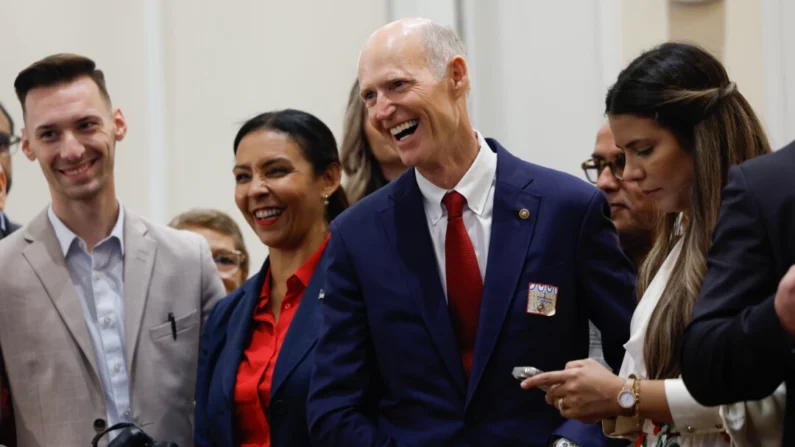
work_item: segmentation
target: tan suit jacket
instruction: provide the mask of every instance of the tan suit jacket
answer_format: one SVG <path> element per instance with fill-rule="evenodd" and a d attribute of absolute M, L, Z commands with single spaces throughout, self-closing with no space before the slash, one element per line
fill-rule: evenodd
<path fill-rule="evenodd" d="M 88 331 L 77 292 L 71 281 L 62 252 L 45 210 L 20 230 L 0 242 L 0 344 L 10 385 L 19 447 L 89 446 L 97 426 L 104 424 L 106 416 L 105 401 Z M 124 234 L 124 270 L 125 354 L 129 377 L 132 418 L 137 425 L 157 440 L 176 442 L 181 447 L 192 447 L 194 395 L 200 335 L 203 323 L 213 306 L 225 293 L 205 240 L 198 235 L 153 224 L 125 211 Z M 177 337 L 174 341 L 168 315 L 170 311 L 175 316 Z"/>

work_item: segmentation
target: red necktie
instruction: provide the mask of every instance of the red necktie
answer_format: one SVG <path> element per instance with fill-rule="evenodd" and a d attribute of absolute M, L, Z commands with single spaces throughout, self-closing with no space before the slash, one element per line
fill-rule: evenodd
<path fill-rule="evenodd" d="M 461 357 L 467 377 L 469 377 L 473 359 L 483 284 L 475 251 L 464 224 L 462 214 L 466 198 L 457 192 L 453 191 L 446 194 L 443 200 L 448 212 L 448 219 L 445 246 L 445 259 L 448 306 L 459 347 Z"/>

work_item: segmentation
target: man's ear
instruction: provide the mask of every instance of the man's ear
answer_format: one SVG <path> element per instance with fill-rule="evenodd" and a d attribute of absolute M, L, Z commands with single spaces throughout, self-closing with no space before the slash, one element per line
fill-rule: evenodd
<path fill-rule="evenodd" d="M 468 68 L 466 61 L 462 56 L 455 56 L 448 62 L 447 75 L 451 81 L 454 94 L 456 98 L 459 98 L 467 95 L 470 85 L 470 80 Z"/>
<path fill-rule="evenodd" d="M 5 172 L 0 164 L 0 212 L 5 208 L 5 204 L 7 195 L 7 178 Z"/>
<path fill-rule="evenodd" d="M 127 130 L 127 125 L 126 120 L 121 110 L 118 108 L 113 112 L 114 130 L 114 137 L 117 142 L 123 140 L 126 134 Z"/>
<path fill-rule="evenodd" d="M 30 139 L 29 134 L 26 128 L 22 128 L 21 131 L 22 136 L 21 147 L 22 151 L 30 161 L 35 161 L 36 157 L 32 150 L 30 146 Z"/>

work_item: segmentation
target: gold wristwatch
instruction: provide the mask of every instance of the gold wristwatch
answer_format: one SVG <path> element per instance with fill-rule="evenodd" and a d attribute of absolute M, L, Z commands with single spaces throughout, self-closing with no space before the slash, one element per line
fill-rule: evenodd
<path fill-rule="evenodd" d="M 635 375 L 630 375 L 617 397 L 619 406 L 623 409 L 632 412 L 632 417 L 638 417 L 639 391 L 639 381 Z"/>

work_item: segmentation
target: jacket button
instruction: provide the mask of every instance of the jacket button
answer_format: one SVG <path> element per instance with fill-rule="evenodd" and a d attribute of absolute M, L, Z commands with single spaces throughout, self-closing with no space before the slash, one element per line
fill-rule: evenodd
<path fill-rule="evenodd" d="M 95 432 L 99 433 L 105 430 L 107 426 L 106 422 L 103 418 L 99 418 L 94 420 L 93 425 Z"/>
<path fill-rule="evenodd" d="M 286 415 L 288 411 L 287 404 L 282 400 L 278 400 L 271 403 L 270 408 L 271 412 L 276 415 Z"/>

